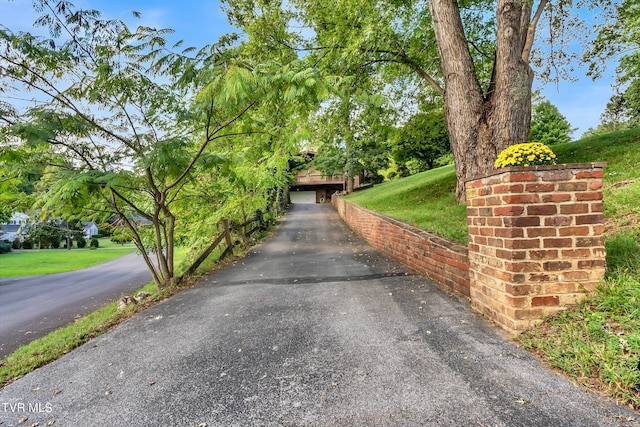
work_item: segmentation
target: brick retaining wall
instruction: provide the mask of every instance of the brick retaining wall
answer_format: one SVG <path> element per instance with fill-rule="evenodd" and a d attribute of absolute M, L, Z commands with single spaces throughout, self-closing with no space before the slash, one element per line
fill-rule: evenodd
<path fill-rule="evenodd" d="M 348 226 L 360 235 L 372 246 L 386 255 L 402 263 L 415 271 L 426 275 L 440 285 L 457 294 L 469 297 L 469 261 L 466 247 L 442 238 L 430 233 L 346 201 L 340 197 L 333 197 L 332 202 L 338 213 Z"/>
<path fill-rule="evenodd" d="M 602 191 L 603 163 L 505 168 L 467 182 L 467 217 L 469 229 L 469 243 L 468 248 L 346 201 L 339 197 L 333 197 L 332 203 L 343 220 L 375 248 L 416 271 L 427 275 L 438 284 L 470 299 L 473 308 L 489 317 L 509 332 L 516 333 L 536 323 L 546 314 L 552 314 L 577 301 L 594 289 L 603 278 L 605 269 L 604 226 Z"/>

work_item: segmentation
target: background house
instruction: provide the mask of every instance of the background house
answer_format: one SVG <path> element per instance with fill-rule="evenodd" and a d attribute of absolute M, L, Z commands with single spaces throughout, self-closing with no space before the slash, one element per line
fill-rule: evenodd
<path fill-rule="evenodd" d="M 0 240 L 12 242 L 14 241 L 16 237 L 23 241 L 22 229 L 23 225 L 25 225 L 28 219 L 28 215 L 23 213 L 17 212 L 12 214 L 12 216 L 9 222 L 0 224 Z"/>
<path fill-rule="evenodd" d="M 305 160 L 306 164 L 295 168 L 299 170 L 294 177 L 294 182 L 290 187 L 289 191 L 291 203 L 298 204 L 330 203 L 332 195 L 337 192 L 345 191 L 346 183 L 346 178 L 342 174 L 330 176 L 325 176 L 309 163 L 315 158 L 315 152 L 305 152 L 298 155 Z M 357 175 L 354 179 L 354 188 L 359 188 L 361 181 L 361 177 Z"/>
<path fill-rule="evenodd" d="M 98 227 L 96 223 L 94 222 L 83 222 L 84 237 L 87 239 L 91 239 L 92 236 L 99 234 Z"/>

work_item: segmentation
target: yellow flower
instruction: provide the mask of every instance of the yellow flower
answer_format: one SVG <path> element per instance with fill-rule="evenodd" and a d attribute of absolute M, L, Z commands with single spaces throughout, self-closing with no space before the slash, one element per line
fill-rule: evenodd
<path fill-rule="evenodd" d="M 550 148 L 543 144 L 532 142 L 512 145 L 504 150 L 498 155 L 494 164 L 495 168 L 500 168 L 510 166 L 519 166 L 542 165 L 555 164 L 556 155 L 552 152 Z"/>

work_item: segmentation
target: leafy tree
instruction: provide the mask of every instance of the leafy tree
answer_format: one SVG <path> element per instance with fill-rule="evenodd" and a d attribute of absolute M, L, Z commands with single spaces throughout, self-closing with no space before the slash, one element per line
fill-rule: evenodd
<path fill-rule="evenodd" d="M 230 21 L 247 32 L 251 44 L 265 48 L 305 51 L 309 62 L 331 72 L 342 69 L 348 74 L 357 68 L 379 76 L 393 86 L 402 85 L 420 90 L 422 94 L 439 93 L 444 99 L 445 115 L 456 166 L 458 201 L 465 199 L 464 184 L 466 178 L 491 170 L 497 154 L 509 145 L 526 141 L 530 132 L 532 83 L 534 75 L 531 65 L 536 31 L 545 11 L 549 21 L 549 39 L 561 43 L 571 28 L 564 24 L 573 17 L 569 12 L 570 1 L 537 0 L 533 1 L 511 0 L 432 0 L 427 2 L 416 0 L 344 0 L 328 3 L 323 0 L 292 0 L 288 1 L 256 0 L 227 0 Z M 550 58 L 549 65 L 542 73 L 561 68 L 561 62 L 571 59 L 560 47 L 559 51 L 552 49 L 544 53 Z M 301 23 L 311 30 L 303 32 L 291 27 Z M 282 14 L 273 11 L 278 7 Z"/>
<path fill-rule="evenodd" d="M 617 80 L 618 91 L 612 97 L 602 117 L 602 121 L 605 129 L 622 130 L 618 125 L 635 127 L 640 124 L 640 0 L 616 0 L 611 3 L 612 12 L 604 15 L 606 19 L 598 28 L 598 35 L 591 47 L 584 52 L 584 59 L 590 63 L 589 74 L 596 79 L 604 73 L 609 60 L 614 59 L 619 61 Z"/>
<path fill-rule="evenodd" d="M 415 160 L 425 163 L 429 169 L 434 168 L 434 163 L 437 158 L 450 151 L 449 139 L 445 121 L 444 112 L 441 110 L 427 113 L 422 112 L 414 115 L 400 128 L 396 132 L 394 136 L 393 151 L 393 158 L 396 163 L 401 165 L 411 160 Z"/>
<path fill-rule="evenodd" d="M 60 247 L 60 243 L 64 236 L 64 229 L 59 220 L 46 220 L 45 221 L 41 221 L 27 225 L 26 230 L 26 239 L 34 244 L 37 249 L 41 249 L 52 248 L 56 249 Z"/>
<path fill-rule="evenodd" d="M 571 135 L 575 129 L 572 129 L 568 121 L 559 111 L 557 107 L 547 100 L 543 100 L 533 106 L 533 110 L 531 128 L 531 132 L 529 137 L 529 141 L 540 142 L 547 145 L 562 143 L 566 143 L 571 141 Z"/>
<path fill-rule="evenodd" d="M 76 9 L 67 1 L 33 0 L 37 9 L 45 13 L 36 23 L 48 27 L 53 38 L 47 39 L 0 28 L 0 74 L 13 89 L 37 91 L 43 102 L 5 120 L 10 131 L 3 133 L 5 145 L 24 152 L 25 162 L 47 165 L 47 178 L 41 182 L 37 206 L 47 213 L 66 217 L 81 210 L 83 216 L 117 216 L 130 233 L 159 288 L 169 286 L 180 280 L 174 265 L 175 242 L 188 240 L 194 247 L 205 250 L 213 239 L 214 221 L 228 215 L 236 215 L 241 206 L 267 199 L 267 190 L 283 182 L 293 134 L 295 120 L 303 116 L 310 105 L 317 104 L 326 91 L 324 83 L 300 61 L 253 63 L 232 46 L 235 37 L 223 37 L 217 44 L 197 50 L 166 45 L 170 31 L 139 26 L 134 32 L 121 20 L 102 19 L 97 11 Z M 143 218 L 144 227 L 135 218 Z"/>

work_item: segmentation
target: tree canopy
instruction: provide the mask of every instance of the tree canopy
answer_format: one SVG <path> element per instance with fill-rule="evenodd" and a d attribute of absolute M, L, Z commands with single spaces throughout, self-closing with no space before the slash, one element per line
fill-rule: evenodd
<path fill-rule="evenodd" d="M 132 31 L 122 20 L 102 19 L 98 11 L 77 9 L 68 1 L 35 0 L 34 5 L 44 14 L 36 23 L 49 29 L 50 39 L 0 28 L 0 73 L 5 76 L 5 91 L 32 91 L 39 101 L 18 114 L 3 114 L 3 151 L 23 158 L 14 164 L 18 174 L 20 165 L 39 164 L 46 168 L 34 207 L 44 216 L 119 217 L 141 252 L 158 286 L 167 286 L 178 281 L 174 259 L 176 241 L 189 241 L 194 248 L 207 248 L 221 218 L 265 207 L 272 189 L 286 182 L 287 160 L 296 139 L 296 125 L 326 94 L 325 85 L 312 69 L 299 61 L 252 61 L 235 46 L 235 36 L 223 37 L 219 42 L 199 49 L 181 47 L 181 41 L 170 47 L 165 37 L 172 31 L 141 26 Z M 134 218 L 144 218 L 145 226 Z"/>
<path fill-rule="evenodd" d="M 445 116 L 456 167 L 458 200 L 464 200 L 464 182 L 469 177 L 490 171 L 497 154 L 509 145 L 526 141 L 530 132 L 532 83 L 534 76 L 532 65 L 542 66 L 541 74 L 547 78 L 571 58 L 566 49 L 575 20 L 571 12 L 573 2 L 560 0 L 540 0 L 524 2 L 520 0 L 433 0 L 428 2 L 413 0 L 399 2 L 394 0 L 344 0 L 328 3 L 322 0 L 269 1 L 265 0 L 225 0 L 230 21 L 247 33 L 247 41 L 254 49 L 279 50 L 292 54 L 296 52 L 324 73 L 354 76 L 366 74 L 386 82 L 380 94 L 400 93 L 403 97 L 412 96 L 418 102 L 438 96 L 443 96 Z M 538 27 L 544 20 L 548 29 L 550 45 L 537 56 L 534 49 Z M 588 2 L 582 1 L 576 6 L 583 6 Z"/>

